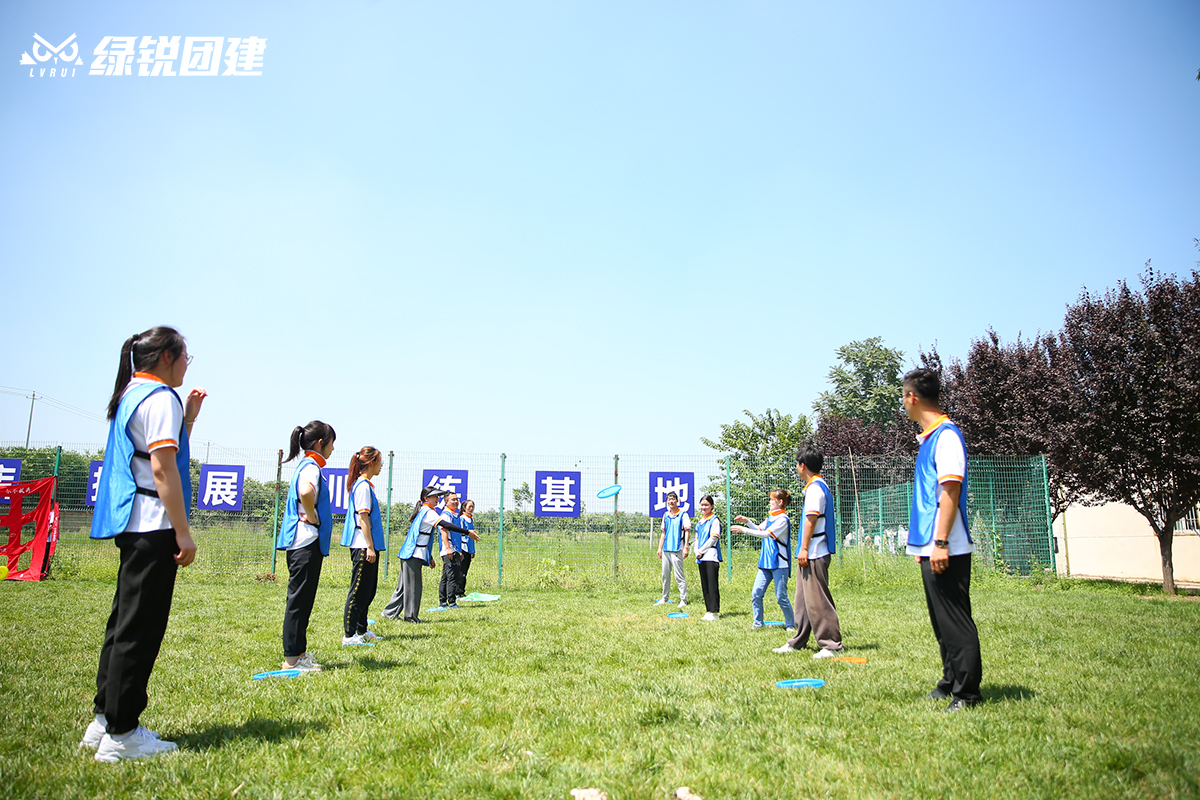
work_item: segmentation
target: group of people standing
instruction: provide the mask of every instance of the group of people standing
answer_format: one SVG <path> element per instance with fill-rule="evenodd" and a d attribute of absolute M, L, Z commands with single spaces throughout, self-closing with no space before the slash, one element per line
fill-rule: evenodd
<path fill-rule="evenodd" d="M 147 686 L 167 628 L 177 570 L 192 563 L 197 552 L 188 522 L 191 500 L 189 437 L 208 393 L 197 386 L 183 400 L 178 393 L 192 359 L 183 336 L 171 327 L 157 327 L 129 337 L 122 346 L 117 377 L 107 410 L 110 427 L 97 492 L 90 537 L 115 540 L 120 559 L 116 587 L 99 657 L 93 713 L 80 744 L 103 763 L 146 758 L 178 749 L 139 723 L 147 702 Z M 933 370 L 915 369 L 904 377 L 902 401 L 908 417 L 920 425 L 907 549 L 920 565 L 929 617 L 941 654 L 943 673 L 928 698 L 950 698 L 949 712 L 979 704 L 982 661 L 969 595 L 972 545 L 967 519 L 967 459 L 963 436 L 939 407 L 940 379 Z M 791 566 L 790 494 L 784 489 L 769 493 L 770 515 L 759 525 L 740 515 L 731 530 L 763 539 L 752 596 L 753 627 L 762 627 L 764 591 L 772 583 L 792 636 L 777 652 L 801 650 L 814 635 L 820 648 L 813 658 L 828 658 L 843 648 L 838 618 L 828 586 L 828 563 L 836 548 L 834 502 L 821 473 L 823 454 L 806 447 L 797 453 L 797 471 L 805 482 L 795 612 L 786 592 Z M 321 470 L 333 452 L 336 435 L 331 425 L 317 420 L 293 430 L 288 461 L 302 455 L 289 484 L 288 499 L 276 544 L 286 554 L 289 576 L 283 626 L 284 669 L 320 670 L 307 648 L 307 631 L 324 558 L 329 555 L 333 523 L 327 484 Z M 427 486 L 413 510 L 399 556 L 402 562 L 397 589 L 383 615 L 418 624 L 423 568 L 435 566 L 434 539 L 444 563 L 438 598 L 443 607 L 456 607 L 474 551 L 473 502 Z M 348 509 L 340 542 L 350 550 L 351 580 L 343 617 L 343 644 L 369 644 L 377 637 L 367 629 L 367 610 L 377 591 L 379 559 L 387 543 L 372 479 L 381 471 L 381 452 L 365 446 L 351 456 Z M 720 607 L 716 565 L 721 561 L 720 524 L 713 513 L 713 498 L 700 499 L 694 543 L 709 620 L 716 620 Z M 688 600 L 681 562 L 691 549 L 692 522 L 671 495 L 658 549 L 663 566 L 663 603 L 667 603 L 671 575 L 678 582 L 682 607 Z"/>

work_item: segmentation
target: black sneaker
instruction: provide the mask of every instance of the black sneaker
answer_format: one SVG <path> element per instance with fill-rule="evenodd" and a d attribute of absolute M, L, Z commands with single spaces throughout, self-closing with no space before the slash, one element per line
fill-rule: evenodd
<path fill-rule="evenodd" d="M 939 700 L 942 699 L 951 698 L 950 694 L 945 692 L 939 688 L 935 687 L 935 689 L 925 696 L 925 699 Z"/>
<path fill-rule="evenodd" d="M 943 710 L 948 713 L 961 711 L 977 704 L 974 702 L 970 702 L 962 698 L 956 698 Z"/>

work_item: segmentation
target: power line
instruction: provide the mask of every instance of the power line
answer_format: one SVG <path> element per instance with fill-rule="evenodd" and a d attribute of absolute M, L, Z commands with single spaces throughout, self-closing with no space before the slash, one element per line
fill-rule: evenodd
<path fill-rule="evenodd" d="M 35 391 L 16 387 L 0 386 L 0 394 L 15 396 L 20 396 L 33 401 L 41 401 L 57 409 L 97 422 L 106 423 L 107 418 L 47 395 L 37 395 Z"/>

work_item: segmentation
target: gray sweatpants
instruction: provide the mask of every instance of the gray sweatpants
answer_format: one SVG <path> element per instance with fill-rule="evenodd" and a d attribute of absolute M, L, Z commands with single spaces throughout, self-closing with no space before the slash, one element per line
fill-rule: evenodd
<path fill-rule="evenodd" d="M 404 562 L 402 559 L 399 565 L 396 589 L 381 613 L 383 617 L 392 620 L 398 620 L 402 618 L 403 613 L 404 589 Z"/>
<path fill-rule="evenodd" d="M 423 585 L 423 574 L 424 562 L 419 558 L 402 559 L 396 589 L 382 612 L 383 617 L 394 620 L 402 619 L 410 621 L 418 619 Z"/>
<path fill-rule="evenodd" d="M 662 557 L 662 596 L 663 600 L 669 600 L 669 591 L 672 572 L 679 591 L 681 602 L 687 602 L 687 589 L 682 560 L 680 551 L 669 552 L 664 550 Z"/>
<path fill-rule="evenodd" d="M 795 620 L 797 627 L 796 635 L 788 640 L 788 644 L 797 649 L 805 647 L 811 634 L 820 648 L 836 651 L 843 650 L 839 620 L 828 585 L 828 569 L 831 558 L 827 555 L 816 559 L 810 559 L 807 567 L 799 568 L 794 600 Z"/>

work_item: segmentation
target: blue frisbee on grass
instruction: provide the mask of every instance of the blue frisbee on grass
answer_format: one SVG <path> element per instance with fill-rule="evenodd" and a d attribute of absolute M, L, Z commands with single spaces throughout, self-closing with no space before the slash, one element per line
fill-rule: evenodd
<path fill-rule="evenodd" d="M 822 679 L 810 678 L 799 678 L 780 681 L 776 683 L 776 688 L 820 688 L 824 686 L 826 682 Z"/>
<path fill-rule="evenodd" d="M 781 621 L 767 621 L 763 624 L 768 627 L 785 627 L 785 623 Z"/>
<path fill-rule="evenodd" d="M 689 617 L 688 613 L 678 611 L 667 614 L 668 618 L 675 619 L 685 619 Z"/>
<path fill-rule="evenodd" d="M 253 675 L 253 680 L 261 680 L 271 678 L 294 678 L 300 676 L 302 671 L 298 669 L 283 669 L 279 670 L 264 672 Z"/>
<path fill-rule="evenodd" d="M 368 625 L 372 625 L 376 624 L 376 620 L 370 619 L 368 619 L 367 622 Z"/>
<path fill-rule="evenodd" d="M 425 612 L 430 613 L 444 611 L 448 610 L 448 608 L 439 606 L 437 607 L 427 608 Z"/>
<path fill-rule="evenodd" d="M 604 499 L 615 496 L 620 492 L 622 487 L 618 484 L 615 484 L 604 489 L 597 493 L 597 499 Z"/>

